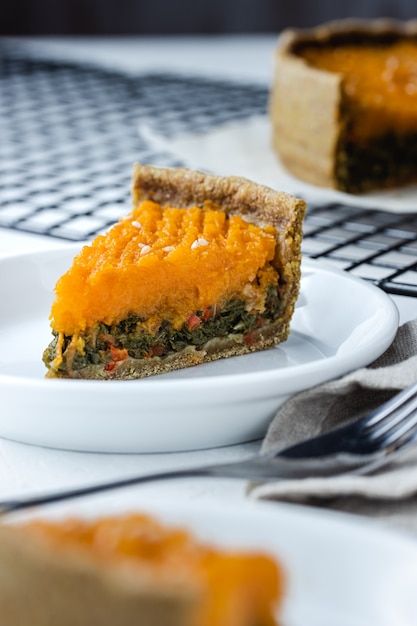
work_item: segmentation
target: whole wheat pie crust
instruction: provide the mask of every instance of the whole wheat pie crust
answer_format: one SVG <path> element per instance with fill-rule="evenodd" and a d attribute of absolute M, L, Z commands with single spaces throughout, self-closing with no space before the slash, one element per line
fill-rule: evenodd
<path fill-rule="evenodd" d="M 121 515 L 89 520 L 78 518 L 51 521 L 37 520 L 18 525 L 0 524 L 0 604 L 1 622 L 6 626 L 276 626 L 276 615 L 282 602 L 286 578 L 281 565 L 264 551 L 230 550 L 216 548 L 197 539 L 185 528 L 164 525 L 151 516 L 134 512 Z"/>
<path fill-rule="evenodd" d="M 351 193 L 359 193 L 371 190 L 392 188 L 417 181 L 417 21 L 401 22 L 384 19 L 370 21 L 347 20 L 329 23 L 309 30 L 287 30 L 280 38 L 276 53 L 275 73 L 270 100 L 270 115 L 273 131 L 273 145 L 284 166 L 297 177 L 315 185 L 334 188 Z"/>
<path fill-rule="evenodd" d="M 300 284 L 302 223 L 305 212 L 305 201 L 237 177 L 219 177 L 185 169 L 174 169 L 135 165 L 132 183 L 133 210 L 106 233 L 98 237 L 76 256 L 71 267 L 57 282 L 51 313 L 51 322 L 54 338 L 43 354 L 49 377 L 100 379 L 135 379 L 271 347 L 287 338 Z"/>

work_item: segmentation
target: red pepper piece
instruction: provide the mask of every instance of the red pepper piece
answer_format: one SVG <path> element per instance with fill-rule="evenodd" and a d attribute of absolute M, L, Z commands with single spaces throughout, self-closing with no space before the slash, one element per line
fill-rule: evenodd
<path fill-rule="evenodd" d="M 125 349 L 120 349 L 113 346 L 110 346 L 111 357 L 114 362 L 122 361 L 127 359 L 128 357 L 128 351 Z"/>
<path fill-rule="evenodd" d="M 197 328 L 201 323 L 201 318 L 194 313 L 192 314 L 191 314 L 187 320 L 187 325 L 189 330 L 191 331 Z"/>

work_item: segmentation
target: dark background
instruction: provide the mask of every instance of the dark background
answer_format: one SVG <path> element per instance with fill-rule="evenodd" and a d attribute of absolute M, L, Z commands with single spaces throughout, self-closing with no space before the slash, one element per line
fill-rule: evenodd
<path fill-rule="evenodd" d="M 308 27 L 333 19 L 348 17 L 391 17 L 406 19 L 417 17 L 417 0 L 216 0 L 0 0 L 0 35 L 118 35 L 219 34 L 275 33 L 286 27 Z"/>

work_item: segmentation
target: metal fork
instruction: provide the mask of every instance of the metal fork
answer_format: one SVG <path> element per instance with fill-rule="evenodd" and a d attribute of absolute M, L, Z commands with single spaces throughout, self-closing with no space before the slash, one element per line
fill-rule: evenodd
<path fill-rule="evenodd" d="M 82 496 L 155 481 L 197 476 L 234 478 L 261 482 L 312 477 L 326 477 L 349 473 L 364 474 L 369 473 L 392 461 L 398 453 L 411 445 L 417 438 L 417 381 L 371 413 L 347 425 L 322 435 L 289 447 L 276 453 L 272 452 L 265 455 L 259 455 L 239 462 L 202 466 L 132 477 L 99 484 L 31 497 L 0 502 L 0 514 L 13 512 L 35 506 L 48 504 Z"/>

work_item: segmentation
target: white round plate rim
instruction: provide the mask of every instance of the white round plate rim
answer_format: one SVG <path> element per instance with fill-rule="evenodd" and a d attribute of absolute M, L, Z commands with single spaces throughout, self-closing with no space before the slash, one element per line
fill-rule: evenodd
<path fill-rule="evenodd" d="M 220 360 L 206 365 L 213 367 L 207 377 L 207 370 L 192 368 L 173 373 L 185 377 L 168 379 L 165 375 L 137 381 L 97 381 L 46 379 L 42 377 L 24 377 L 7 372 L 8 363 L 0 360 L 0 390 L 8 404 L 8 413 L 0 418 L 0 435 L 38 445 L 108 452 L 156 452 L 204 448 L 243 442 L 262 437 L 278 406 L 291 394 L 330 379 L 367 364 L 380 355 L 390 345 L 398 327 L 398 310 L 389 296 L 369 283 L 311 259 L 304 259 L 301 294 L 293 320 L 293 327 L 303 315 L 308 322 L 319 323 L 320 332 L 327 332 L 328 319 L 324 330 L 314 311 L 321 303 L 321 292 L 328 283 L 339 290 L 339 298 L 358 298 L 359 306 L 353 308 L 365 325 L 372 321 L 372 328 L 355 327 L 355 320 L 343 320 L 343 332 L 353 332 L 339 341 L 339 320 L 334 320 L 336 336 L 328 354 L 314 355 L 313 359 L 284 366 L 275 359 L 288 351 L 292 340 L 301 337 L 302 348 L 310 346 L 296 329 L 285 344 L 278 346 L 280 353 L 268 351 L 273 365 L 263 369 L 258 365 L 265 363 L 265 353 L 254 353 L 249 357 L 257 359 L 255 369 L 251 360 L 251 371 L 235 372 L 236 363 L 241 370 L 245 357 L 237 357 L 227 374 L 218 375 Z M 52 302 L 54 283 L 49 285 L 51 268 L 55 271 L 59 259 L 69 265 L 80 245 L 4 257 L 0 261 L 0 279 L 2 268 L 12 275 L 14 266 L 40 268 L 46 272 L 48 300 L 50 289 Z M 70 415 L 75 431 L 77 422 L 81 434 L 71 433 L 62 426 Z M 20 288 L 18 272 L 14 272 L 15 280 L 10 288 L 10 298 Z M 153 429 L 163 429 L 169 421 L 168 431 L 156 434 Z M 319 298 L 319 304 L 308 302 L 311 296 Z M 106 440 L 105 432 L 98 433 L 105 427 L 111 431 Z M 116 440 L 111 433 L 117 426 L 119 430 Z M 60 430 L 53 418 L 60 415 Z M 48 311 L 42 309 L 47 327 Z M 307 302 L 303 304 L 303 290 L 307 297 Z M 174 432 L 173 424 L 178 424 L 178 433 Z M 117 408 L 118 416 L 116 421 L 113 413 Z M 78 413 L 89 416 L 79 418 Z M 183 438 L 184 428 L 188 434 Z M 44 428 L 36 429 L 37 424 Z"/>
<path fill-rule="evenodd" d="M 413 537 L 404 532 L 398 532 L 382 523 L 346 513 L 316 509 L 303 505 L 239 499 L 234 504 L 215 501 L 195 502 L 179 501 L 172 496 L 144 493 L 136 488 L 123 493 L 103 495 L 56 505 L 52 508 L 16 515 L 15 521 L 43 517 L 55 519 L 78 516 L 89 518 L 133 512 L 143 512 L 154 516 L 166 525 L 184 527 L 194 533 L 199 540 L 216 545 L 226 550 L 260 550 L 277 559 L 283 566 L 286 578 L 286 587 L 280 623 L 295 626 L 335 626 L 366 626 L 371 623 L 377 623 L 381 626 L 392 626 L 392 617 L 403 626 L 413 626 L 417 604 L 414 590 L 417 573 L 417 543 Z M 384 568 L 380 562 L 380 554 L 384 554 Z"/>

